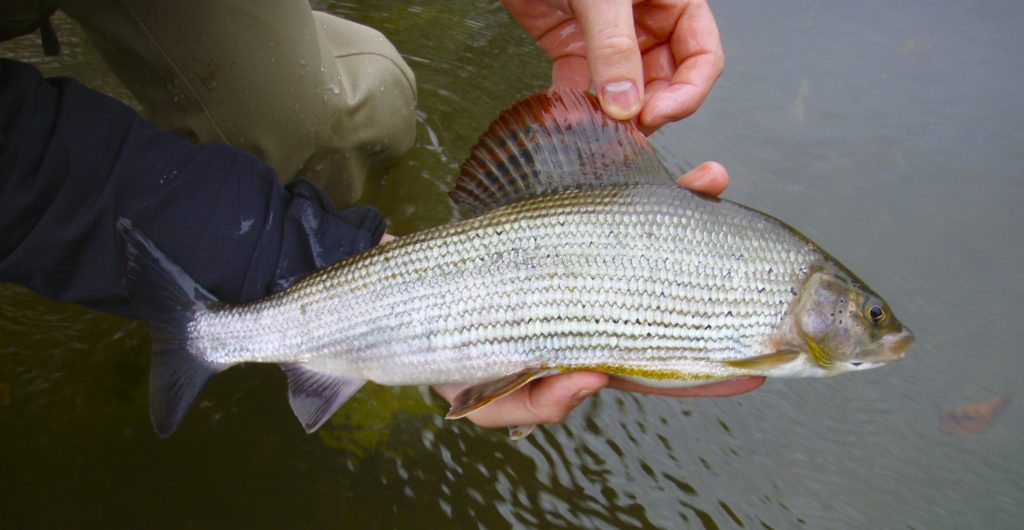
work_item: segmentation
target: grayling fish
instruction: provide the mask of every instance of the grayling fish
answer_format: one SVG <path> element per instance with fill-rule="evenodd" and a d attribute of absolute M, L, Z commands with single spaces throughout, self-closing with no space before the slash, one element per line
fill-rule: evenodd
<path fill-rule="evenodd" d="M 126 250 L 128 291 L 139 313 L 151 330 L 154 347 L 149 389 L 151 414 L 156 431 L 164 437 L 174 431 L 206 381 L 215 373 L 245 362 L 279 363 L 287 374 L 291 407 L 307 431 L 314 431 L 368 380 L 383 385 L 473 384 L 455 397 L 448 418 L 460 418 L 539 377 L 570 371 L 598 371 L 656 387 L 681 387 L 742 376 L 824 376 L 875 367 L 901 358 L 913 339 L 878 295 L 819 247 L 777 219 L 734 203 L 679 188 L 635 127 L 606 118 L 593 97 L 573 90 L 534 95 L 502 113 L 474 148 L 450 196 L 459 204 L 476 211 L 479 216 L 402 237 L 312 274 L 283 291 L 249 304 L 220 305 L 124 219 L 118 225 Z"/>

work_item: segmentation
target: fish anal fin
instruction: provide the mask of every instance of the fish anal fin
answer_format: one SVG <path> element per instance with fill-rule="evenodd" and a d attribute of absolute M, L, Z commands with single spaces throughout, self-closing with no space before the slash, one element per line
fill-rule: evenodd
<path fill-rule="evenodd" d="M 748 370 L 760 374 L 778 368 L 795 360 L 801 353 L 796 350 L 783 350 L 745 359 L 724 361 L 724 363 L 734 368 Z"/>
<path fill-rule="evenodd" d="M 559 372 L 557 370 L 547 369 L 527 369 L 498 379 L 477 384 L 468 387 L 459 392 L 452 400 L 451 407 L 445 419 L 458 419 L 466 416 L 502 397 L 511 393 L 535 379 Z"/>
<path fill-rule="evenodd" d="M 361 379 L 320 372 L 300 364 L 284 364 L 280 366 L 287 376 L 289 388 L 289 402 L 294 413 L 308 433 L 314 432 L 336 412 L 366 381 Z"/>
<path fill-rule="evenodd" d="M 629 122 L 616 121 L 603 112 L 596 97 L 580 90 L 561 89 L 536 94 L 520 101 L 500 114 L 472 149 L 449 196 L 457 205 L 468 208 L 477 213 L 544 194 L 567 190 L 631 184 L 672 184 L 672 177 L 659 160 L 643 133 Z"/>

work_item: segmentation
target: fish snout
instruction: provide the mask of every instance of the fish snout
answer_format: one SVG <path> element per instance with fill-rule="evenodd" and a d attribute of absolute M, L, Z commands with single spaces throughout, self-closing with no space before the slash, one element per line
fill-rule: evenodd
<path fill-rule="evenodd" d="M 897 333 L 893 333 L 886 335 L 883 339 L 884 351 L 894 360 L 900 360 L 904 358 L 905 353 L 914 342 L 915 338 L 912 332 L 908 328 L 903 328 Z"/>

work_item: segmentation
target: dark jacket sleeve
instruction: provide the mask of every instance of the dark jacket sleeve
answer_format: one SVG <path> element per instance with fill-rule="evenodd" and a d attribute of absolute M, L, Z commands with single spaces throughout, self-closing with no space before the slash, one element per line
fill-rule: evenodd
<path fill-rule="evenodd" d="M 76 303 L 119 315 L 134 316 L 123 285 L 122 254 L 116 236 L 116 219 L 129 219 L 189 275 L 222 301 L 237 302 L 263 297 L 307 272 L 372 247 L 384 232 L 384 219 L 374 208 L 356 206 L 337 213 L 315 185 L 302 180 L 287 190 L 280 185 L 273 170 L 254 157 L 226 145 L 198 147 L 141 119 L 130 107 L 68 79 L 44 79 L 31 65 L 0 59 L 0 280 L 22 284 L 49 298 Z"/>

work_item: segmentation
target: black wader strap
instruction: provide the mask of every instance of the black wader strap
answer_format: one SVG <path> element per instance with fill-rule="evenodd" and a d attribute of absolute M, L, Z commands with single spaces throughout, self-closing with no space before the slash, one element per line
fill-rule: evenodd
<path fill-rule="evenodd" d="M 42 23 L 40 27 L 40 33 L 44 55 L 49 56 L 55 56 L 59 55 L 61 50 L 59 41 L 48 17 Z"/>

